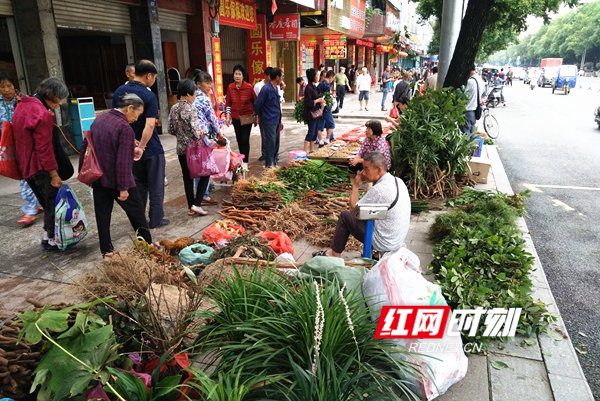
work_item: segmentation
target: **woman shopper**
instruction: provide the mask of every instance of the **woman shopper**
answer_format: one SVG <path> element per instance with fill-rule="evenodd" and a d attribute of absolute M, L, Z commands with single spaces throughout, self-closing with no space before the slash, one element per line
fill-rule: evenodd
<path fill-rule="evenodd" d="M 304 119 L 308 126 L 308 132 L 305 138 L 304 145 L 304 150 L 307 154 L 314 150 L 314 143 L 317 138 L 318 133 L 317 130 L 318 121 L 323 117 L 314 117 L 313 113 L 317 112 L 323 108 L 325 103 L 325 98 L 319 98 L 318 92 L 316 86 L 319 79 L 319 72 L 313 68 L 311 68 L 306 71 L 307 78 L 309 83 L 306 87 L 304 95 Z"/>
<path fill-rule="evenodd" d="M 59 250 L 54 241 L 55 223 L 55 201 L 58 190 L 62 185 L 62 181 L 58 174 L 58 166 L 56 161 L 52 142 L 53 136 L 53 112 L 69 94 L 68 90 L 64 83 L 57 78 L 47 78 L 41 82 L 40 86 L 36 89 L 34 96 L 22 98 L 20 105 L 16 108 L 12 119 L 14 132 L 17 163 L 21 174 L 31 188 L 39 202 L 44 207 L 44 232 L 41 244 L 48 250 Z"/>
<path fill-rule="evenodd" d="M 141 236 L 148 244 L 152 244 L 152 239 L 138 190 L 136 186 L 132 171 L 134 160 L 139 160 L 143 152 L 137 145 L 134 132 L 130 125 L 137 120 L 144 110 L 144 101 L 134 93 L 125 93 L 120 98 L 114 109 L 97 117 L 90 128 L 90 135 L 99 165 L 104 175 L 92 184 L 95 213 L 101 251 L 104 261 L 109 261 L 115 253 L 111 239 L 110 227 L 114 201 L 118 203 L 125 212 L 137 236 Z M 80 154 L 80 170 L 86 150 L 89 145 L 86 137 L 83 142 Z"/>
<path fill-rule="evenodd" d="M 210 180 L 210 176 L 200 177 L 194 196 L 194 180 L 190 176 L 190 172 L 187 163 L 186 150 L 195 145 L 201 146 L 204 139 L 204 131 L 200 128 L 197 110 L 192 105 L 195 99 L 196 85 L 192 80 L 187 79 L 179 82 L 178 87 L 178 95 L 179 101 L 171 109 L 169 116 L 169 126 L 168 133 L 177 137 L 177 153 L 182 172 L 183 183 L 190 216 L 207 215 L 207 212 L 201 208 L 202 201 Z"/>
<path fill-rule="evenodd" d="M 370 152 L 377 151 L 383 154 L 387 161 L 387 170 L 389 171 L 391 167 L 391 155 L 386 140 L 382 135 L 382 128 L 381 123 L 377 120 L 370 120 L 365 123 L 366 128 L 366 139 L 363 141 L 358 153 L 354 158 L 350 160 L 348 169 L 351 179 L 360 171 L 363 169 L 362 163 L 363 161 L 363 157 Z"/>
<path fill-rule="evenodd" d="M 3 105 L 0 108 L 0 131 L 2 122 L 6 121 L 12 124 L 12 118 L 15 108 L 21 102 L 22 94 L 16 88 L 16 80 L 8 73 L 0 70 L 0 101 Z M 35 195 L 26 180 L 20 180 L 20 191 L 23 202 L 21 209 L 24 215 L 16 221 L 25 226 L 32 225 L 35 221 L 35 215 L 43 211 Z"/>
<path fill-rule="evenodd" d="M 253 106 L 257 96 L 254 90 L 254 87 L 244 80 L 245 71 L 244 67 L 238 64 L 233 67 L 233 72 L 234 82 L 229 85 L 227 89 L 226 106 L 226 117 L 225 122 L 228 127 L 232 122 L 233 124 L 238 145 L 239 153 L 244 155 L 247 162 L 250 157 L 250 135 L 252 127 L 254 123 Z"/>

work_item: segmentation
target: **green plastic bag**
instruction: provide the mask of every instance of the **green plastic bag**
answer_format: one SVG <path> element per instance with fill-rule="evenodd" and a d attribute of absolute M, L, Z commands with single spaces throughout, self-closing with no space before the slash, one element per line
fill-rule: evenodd
<path fill-rule="evenodd" d="M 203 264 L 207 265 L 212 262 L 212 256 L 214 249 L 208 246 L 201 244 L 193 244 L 181 250 L 179 254 L 179 258 L 181 262 L 184 266 L 190 266 L 199 264 Z M 199 251 L 194 252 L 193 249 L 199 249 Z"/>

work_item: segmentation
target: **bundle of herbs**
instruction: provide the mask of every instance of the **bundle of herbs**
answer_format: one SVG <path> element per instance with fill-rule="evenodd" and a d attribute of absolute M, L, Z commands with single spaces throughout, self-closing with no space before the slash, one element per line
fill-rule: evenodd
<path fill-rule="evenodd" d="M 485 309 L 500 308 L 523 308 L 516 333 L 528 336 L 545 331 L 550 323 L 556 320 L 556 316 L 550 315 L 542 301 L 532 299 L 532 283 L 529 275 L 535 258 L 525 250 L 525 242 L 515 221 L 525 213 L 523 198 L 529 195 L 525 192 L 511 197 L 490 191 L 478 191 L 467 187 L 465 190 L 458 198 L 448 201 L 447 205 L 456 208 L 451 213 L 438 215 L 430 233 L 431 238 L 437 241 L 433 251 L 434 257 L 430 268 L 436 275 L 436 283 L 440 285 L 448 303 L 454 308 L 463 309 L 474 309 L 481 306 Z M 485 326 L 481 325 L 474 340 L 470 336 L 467 341 L 477 341 L 487 348 L 490 343 L 490 338 L 482 336 Z"/>
<path fill-rule="evenodd" d="M 278 176 L 280 180 L 284 182 L 287 188 L 297 196 L 309 190 L 322 190 L 340 184 L 349 182 L 349 175 L 346 171 L 324 161 L 319 161 L 307 160 L 296 166 L 288 168 L 283 168 L 278 171 Z"/>
<path fill-rule="evenodd" d="M 456 196 L 460 187 L 456 183 L 457 177 L 467 176 L 468 168 L 467 158 L 476 147 L 474 139 L 461 133 L 457 127 L 465 122 L 464 115 L 467 98 L 461 90 L 445 89 L 438 91 L 427 91 L 423 97 L 417 96 L 413 97 L 404 113 L 399 127 L 393 131 L 389 138 L 393 173 L 405 180 L 412 199 L 423 199 L 434 197 Z"/>
<path fill-rule="evenodd" d="M 304 123 L 305 125 L 304 114 L 304 100 L 298 100 L 300 101 L 296 102 L 293 114 L 294 119 L 299 123 Z"/>
<path fill-rule="evenodd" d="M 203 378 L 211 388 L 216 387 L 223 392 L 247 394 L 244 399 L 263 399 L 296 401 L 319 400 L 323 401 L 392 399 L 418 399 L 406 386 L 406 377 L 419 376 L 419 357 L 387 340 L 374 339 L 377 323 L 372 321 L 361 290 L 346 291 L 335 281 L 322 286 L 310 280 L 293 281 L 278 274 L 272 266 L 243 274 L 236 270 L 235 275 L 207 289 L 205 295 L 216 307 L 196 314 L 211 323 L 197 329 L 199 341 L 192 352 L 203 356 L 203 362 L 216 368 L 211 378 Z"/>

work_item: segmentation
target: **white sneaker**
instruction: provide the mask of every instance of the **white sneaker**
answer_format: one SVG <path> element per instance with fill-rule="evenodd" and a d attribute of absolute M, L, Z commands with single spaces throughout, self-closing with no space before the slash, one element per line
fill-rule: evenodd
<path fill-rule="evenodd" d="M 205 215 L 209 214 L 200 207 L 195 205 L 191 205 L 193 206 L 189 209 L 192 211 L 202 216 L 207 216 Z"/>

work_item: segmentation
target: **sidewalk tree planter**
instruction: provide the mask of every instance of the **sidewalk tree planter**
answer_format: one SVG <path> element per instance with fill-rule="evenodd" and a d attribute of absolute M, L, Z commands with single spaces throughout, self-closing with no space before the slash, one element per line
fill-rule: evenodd
<path fill-rule="evenodd" d="M 448 201 L 447 205 L 456 208 L 452 211 L 438 216 L 430 232 L 431 239 L 437 242 L 433 252 L 434 258 L 429 269 L 436 274 L 436 283 L 440 285 L 449 305 L 457 309 L 494 308 L 523 308 L 516 333 L 527 336 L 545 331 L 550 323 L 556 320 L 555 316 L 549 314 L 544 303 L 531 297 L 532 283 L 529 275 L 535 258 L 525 250 L 525 243 L 515 222 L 517 218 L 525 214 L 524 197 L 528 196 L 528 192 L 510 196 L 490 191 L 482 191 L 467 188 L 459 197 Z M 485 348 L 489 347 L 491 338 L 482 336 L 485 326 L 481 324 L 475 338 L 465 337 L 466 341 L 481 343 Z"/>

